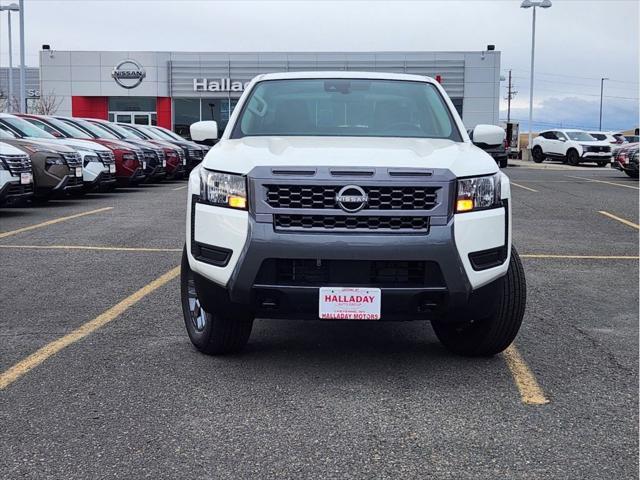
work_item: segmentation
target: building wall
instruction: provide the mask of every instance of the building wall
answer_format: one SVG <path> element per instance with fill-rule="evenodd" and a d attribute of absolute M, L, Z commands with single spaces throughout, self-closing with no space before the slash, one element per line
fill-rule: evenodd
<path fill-rule="evenodd" d="M 167 122 L 167 112 L 172 112 L 166 98 L 237 98 L 241 92 L 225 92 L 194 91 L 194 79 L 207 79 L 214 82 L 227 77 L 234 81 L 247 82 L 257 74 L 281 71 L 334 70 L 388 71 L 441 77 L 443 86 L 450 96 L 462 103 L 462 116 L 467 129 L 479 123 L 498 124 L 500 83 L 500 52 L 359 52 L 342 53 L 320 52 L 291 53 L 277 52 L 251 53 L 137 52 L 42 51 L 40 55 L 41 71 L 41 90 L 61 98 L 60 115 L 72 115 L 74 111 L 72 97 L 121 97 L 126 96 L 158 98 L 158 117 Z M 127 89 L 117 84 L 111 75 L 115 66 L 124 59 L 134 59 L 144 67 L 147 76 L 137 88 Z"/>

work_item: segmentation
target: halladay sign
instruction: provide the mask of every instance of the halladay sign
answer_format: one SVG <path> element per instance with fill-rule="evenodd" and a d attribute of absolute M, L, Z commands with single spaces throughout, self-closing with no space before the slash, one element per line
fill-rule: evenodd
<path fill-rule="evenodd" d="M 199 79 L 194 77 L 193 82 L 193 92 L 242 92 L 249 83 L 250 82 L 233 81 L 229 78 L 223 78 L 218 81 L 209 80 L 205 78 Z"/>

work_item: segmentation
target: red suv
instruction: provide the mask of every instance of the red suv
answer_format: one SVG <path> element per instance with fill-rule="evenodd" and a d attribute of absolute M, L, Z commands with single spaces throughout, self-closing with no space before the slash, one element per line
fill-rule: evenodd
<path fill-rule="evenodd" d="M 119 185 L 124 186 L 137 185 L 146 179 L 145 169 L 147 168 L 144 152 L 141 148 L 121 140 L 106 130 L 85 120 L 65 117 L 47 117 L 50 121 L 57 120 L 63 123 L 74 127 L 91 136 L 93 140 L 111 149 L 115 155 L 116 167 L 116 177 Z"/>

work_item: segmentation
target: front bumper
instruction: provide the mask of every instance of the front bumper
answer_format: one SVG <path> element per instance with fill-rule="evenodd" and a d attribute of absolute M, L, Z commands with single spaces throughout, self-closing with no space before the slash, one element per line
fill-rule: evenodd
<path fill-rule="evenodd" d="M 320 286 L 351 286 L 380 288 L 382 292 L 382 320 L 438 319 L 450 321 L 465 321 L 493 308 L 508 266 L 510 254 L 511 236 L 508 180 L 503 176 L 503 208 L 453 215 L 433 217 L 428 234 L 355 232 L 344 233 L 312 232 L 305 233 L 276 231 L 273 224 L 263 218 L 264 214 L 256 214 L 198 203 L 196 196 L 189 196 L 189 213 L 187 217 L 187 254 L 201 302 L 212 311 L 222 301 L 228 301 L 236 308 L 249 308 L 257 315 L 265 317 L 303 318 L 318 318 L 318 298 Z M 337 269 L 342 272 L 338 276 L 329 274 L 317 281 L 274 277 L 273 265 L 281 261 L 287 263 L 293 260 L 308 264 L 317 262 L 319 271 Z M 424 265 L 425 274 L 421 281 L 408 281 L 400 274 L 393 279 L 384 281 L 365 276 L 377 262 L 390 262 L 397 266 L 404 263 Z M 198 191 L 198 175 L 190 178 L 190 191 Z"/>
<path fill-rule="evenodd" d="M 33 183 L 27 185 L 23 185 L 18 181 L 11 181 L 5 183 L 0 189 L 0 204 L 24 200 L 33 196 L 34 192 L 34 188 Z"/>
<path fill-rule="evenodd" d="M 611 152 L 583 152 L 581 159 L 587 161 L 611 161 L 612 156 Z"/>
<path fill-rule="evenodd" d="M 454 219 L 445 225 L 432 227 L 428 235 L 364 235 L 324 234 L 276 233 L 271 225 L 257 222 L 249 217 L 248 237 L 225 288 L 230 303 L 250 308 L 257 316 L 279 318 L 318 319 L 319 287 L 335 286 L 340 287 L 351 286 L 380 288 L 382 292 L 382 320 L 404 320 L 433 319 L 453 321 L 466 321 L 473 317 L 493 310 L 502 284 L 502 275 L 480 288 L 474 290 L 465 272 L 465 266 L 459 255 L 454 236 Z M 196 264 L 226 266 L 233 255 L 232 250 L 204 244 L 194 239 L 188 248 Z M 286 274 L 284 279 L 275 271 L 278 260 L 287 265 L 292 259 L 317 265 L 317 271 L 328 272 L 334 270 L 333 278 L 326 272 L 324 280 L 314 280 L 314 272 L 300 280 Z M 407 281 L 403 273 L 395 273 L 391 281 L 389 277 L 371 276 L 372 267 L 379 263 L 397 265 L 412 264 L 424 266 L 423 282 Z M 195 277 L 198 294 L 205 309 L 214 310 L 221 299 L 217 293 L 220 287 L 196 271 Z M 503 263 L 507 260 L 505 253 Z"/>

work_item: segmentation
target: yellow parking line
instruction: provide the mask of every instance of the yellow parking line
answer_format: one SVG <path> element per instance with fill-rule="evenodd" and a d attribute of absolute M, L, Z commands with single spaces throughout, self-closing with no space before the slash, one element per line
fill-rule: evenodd
<path fill-rule="evenodd" d="M 522 258 L 549 259 L 584 259 L 607 260 L 636 260 L 640 259 L 640 256 L 624 255 L 568 255 L 546 254 L 523 254 L 519 256 Z"/>
<path fill-rule="evenodd" d="M 533 373 L 528 366 L 523 358 L 513 343 L 503 352 L 503 356 L 511 373 L 515 383 L 520 393 L 521 400 L 524 404 L 531 405 L 543 405 L 549 403 L 549 399 L 545 395 L 542 389 L 539 385 Z"/>
<path fill-rule="evenodd" d="M 510 183 L 515 186 L 532 192 L 536 192 L 537 193 L 538 191 L 534 189 L 521 185 L 511 181 Z"/>
<path fill-rule="evenodd" d="M 624 224 L 636 229 L 640 229 L 640 225 L 637 224 L 625 219 L 616 216 L 608 212 L 604 211 L 599 211 L 597 212 L 601 214 L 618 221 Z"/>
<path fill-rule="evenodd" d="M 176 191 L 184 189 L 188 187 L 188 185 L 183 185 L 185 186 L 181 186 L 173 189 L 171 190 Z"/>
<path fill-rule="evenodd" d="M 46 345 L 0 374 L 0 390 L 4 389 L 12 383 L 66 347 L 84 338 L 110 322 L 146 296 L 178 276 L 180 272 L 180 267 L 175 267 L 107 310 L 92 320 L 82 325 L 68 334 Z"/>
<path fill-rule="evenodd" d="M 28 231 L 48 226 L 73 219 L 81 217 L 106 211 L 114 209 L 111 207 L 105 207 L 99 209 L 93 210 L 72 215 L 64 217 L 60 217 L 52 220 L 29 226 L 6 232 L 0 232 L 0 239 Z"/>
<path fill-rule="evenodd" d="M 45 250 L 49 249 L 58 250 L 84 250 L 107 251 L 138 252 L 181 252 L 183 249 L 175 248 L 157 248 L 135 247 L 119 247 L 97 246 L 69 245 L 0 245 L 0 249 L 40 249 Z"/>
<path fill-rule="evenodd" d="M 616 186 L 633 189 L 638 190 L 640 190 L 640 188 L 632 185 L 623 184 L 612 182 L 587 178 L 583 177 L 571 176 L 568 175 L 568 177 L 582 180 L 590 182 L 601 183 Z"/>

